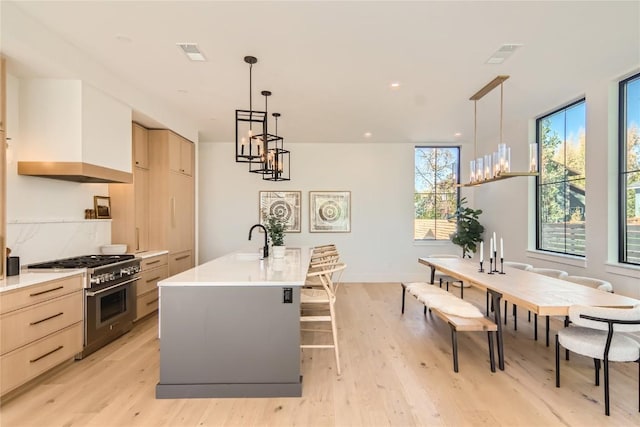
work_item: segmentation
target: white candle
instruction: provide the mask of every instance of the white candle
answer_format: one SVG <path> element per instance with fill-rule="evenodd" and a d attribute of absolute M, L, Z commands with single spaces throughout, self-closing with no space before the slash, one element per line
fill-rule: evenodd
<path fill-rule="evenodd" d="M 503 242 L 503 238 L 501 238 L 500 241 L 500 258 L 503 259 L 504 259 Z"/>
<path fill-rule="evenodd" d="M 484 260 L 483 255 L 483 241 L 481 241 L 480 246 L 480 262 L 481 264 Z"/>
<path fill-rule="evenodd" d="M 492 253 L 495 253 L 497 250 L 497 241 L 496 234 L 497 233 L 493 232 L 493 244 Z"/>
<path fill-rule="evenodd" d="M 490 259 L 494 258 L 493 257 L 493 238 L 491 238 L 490 241 Z"/>

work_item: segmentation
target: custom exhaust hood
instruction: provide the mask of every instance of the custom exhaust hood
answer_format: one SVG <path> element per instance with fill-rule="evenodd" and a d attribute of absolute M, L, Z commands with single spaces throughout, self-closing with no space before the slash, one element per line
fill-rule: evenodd
<path fill-rule="evenodd" d="M 35 176 L 84 183 L 132 183 L 131 108 L 79 80 L 41 79 L 27 79 L 20 82 L 20 102 L 21 156 L 17 163 L 19 175 Z"/>

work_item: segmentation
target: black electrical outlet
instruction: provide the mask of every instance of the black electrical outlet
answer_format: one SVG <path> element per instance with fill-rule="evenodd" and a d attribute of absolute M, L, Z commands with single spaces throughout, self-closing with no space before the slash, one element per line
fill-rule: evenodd
<path fill-rule="evenodd" d="M 293 302 L 293 289 L 291 288 L 283 288 L 283 303 L 289 303 L 289 304 Z"/>

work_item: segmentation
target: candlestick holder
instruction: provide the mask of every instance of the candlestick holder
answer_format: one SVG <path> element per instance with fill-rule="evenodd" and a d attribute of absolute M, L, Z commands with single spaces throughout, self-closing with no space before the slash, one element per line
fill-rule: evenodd
<path fill-rule="evenodd" d="M 500 272 L 497 269 L 497 260 L 498 260 L 497 256 L 497 252 L 495 250 L 493 253 L 493 259 L 495 260 L 492 272 L 496 273 Z"/>
<path fill-rule="evenodd" d="M 493 258 L 490 258 L 490 264 L 488 274 L 494 274 L 493 267 Z"/>
<path fill-rule="evenodd" d="M 478 272 L 484 272 L 483 265 L 483 261 L 481 261 L 479 262 L 480 266 L 480 270 L 479 268 Z"/>
<path fill-rule="evenodd" d="M 505 274 L 503 268 L 503 261 L 504 263 L 502 256 L 500 259 L 500 266 L 501 266 L 499 274 Z"/>

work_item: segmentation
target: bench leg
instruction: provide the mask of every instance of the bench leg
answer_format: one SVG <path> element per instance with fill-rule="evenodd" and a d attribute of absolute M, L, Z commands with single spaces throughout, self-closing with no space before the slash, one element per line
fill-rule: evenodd
<path fill-rule="evenodd" d="M 496 324 L 497 328 L 497 332 L 496 337 L 498 352 L 498 365 L 500 370 L 504 370 L 504 349 L 503 345 L 502 324 L 502 320 L 500 310 L 500 299 L 502 298 L 502 294 L 493 290 L 486 291 L 491 294 L 494 311 L 494 320 Z"/>
<path fill-rule="evenodd" d="M 406 288 L 404 284 L 402 284 L 402 304 L 401 313 L 404 314 L 405 308 L 405 298 Z"/>
<path fill-rule="evenodd" d="M 560 355 L 559 357 L 560 348 L 558 335 L 556 333 L 555 352 L 555 356 L 556 378 L 556 387 L 559 388 L 560 386 Z"/>
<path fill-rule="evenodd" d="M 517 305 L 513 304 L 513 308 L 514 326 L 514 330 L 517 331 Z"/>
<path fill-rule="evenodd" d="M 594 359 L 595 375 L 595 385 L 598 386 L 599 386 L 599 374 L 601 363 L 600 364 L 600 359 Z"/>
<path fill-rule="evenodd" d="M 489 292 L 486 292 L 486 315 L 488 318 L 489 314 Z"/>
<path fill-rule="evenodd" d="M 454 372 L 458 373 L 458 361 L 457 340 L 457 331 L 456 331 L 454 326 L 450 324 L 451 330 L 452 345 L 453 351 L 453 360 Z"/>
<path fill-rule="evenodd" d="M 463 299 L 464 291 L 464 285 L 463 281 L 460 281 L 461 291 L 461 299 Z"/>
<path fill-rule="evenodd" d="M 538 324 L 537 313 L 534 313 L 534 340 L 537 341 L 538 339 Z"/>
<path fill-rule="evenodd" d="M 507 309 L 507 302 L 505 299 L 504 306 L 504 313 L 505 311 L 504 318 L 504 324 L 507 325 L 508 312 Z"/>
<path fill-rule="evenodd" d="M 492 331 L 488 331 L 488 340 L 489 352 L 490 364 L 491 372 L 496 372 L 495 363 L 494 349 L 493 338 L 493 333 Z"/>
<path fill-rule="evenodd" d="M 431 268 L 430 273 L 430 284 L 434 285 L 435 275 L 435 271 L 436 271 L 435 267 L 429 267 Z"/>

